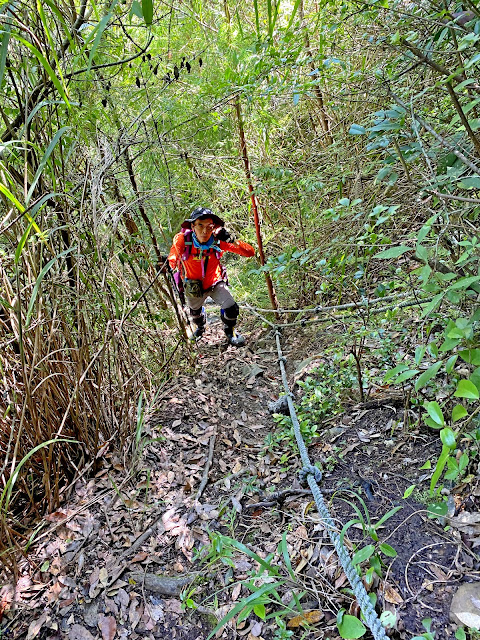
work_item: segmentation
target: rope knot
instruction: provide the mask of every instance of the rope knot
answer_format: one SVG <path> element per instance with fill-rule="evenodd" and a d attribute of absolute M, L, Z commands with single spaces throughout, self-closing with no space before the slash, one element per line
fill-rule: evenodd
<path fill-rule="evenodd" d="M 318 467 L 311 465 L 304 466 L 299 475 L 301 484 L 306 484 L 308 476 L 312 475 L 318 484 L 322 479 L 322 473 Z"/>

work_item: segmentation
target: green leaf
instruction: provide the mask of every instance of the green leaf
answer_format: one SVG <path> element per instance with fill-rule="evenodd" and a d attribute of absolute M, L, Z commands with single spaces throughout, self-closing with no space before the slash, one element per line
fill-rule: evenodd
<path fill-rule="evenodd" d="M 373 258 L 380 259 L 389 259 L 396 258 L 402 255 L 407 252 L 412 251 L 413 248 L 402 245 L 401 246 L 393 247 L 389 249 L 380 252 L 374 255 Z"/>
<path fill-rule="evenodd" d="M 480 366 L 480 349 L 470 349 L 464 350 L 459 352 L 459 356 L 466 362 L 474 365 L 475 366 Z"/>
<path fill-rule="evenodd" d="M 408 365 L 404 364 L 400 364 L 398 365 L 392 369 L 388 370 L 384 377 L 384 381 L 386 382 L 401 373 L 408 369 Z"/>
<path fill-rule="evenodd" d="M 428 254 L 427 249 L 423 245 L 417 244 L 416 251 L 416 255 L 418 258 L 426 263 L 428 262 Z"/>
<path fill-rule="evenodd" d="M 60 94 L 65 102 L 68 108 L 70 108 L 70 104 L 67 96 L 66 89 L 59 80 L 47 60 L 39 50 L 29 42 L 19 35 L 15 33 L 12 33 L 12 37 L 14 37 L 21 42 L 24 46 L 28 48 L 38 60 L 50 78 L 53 84 Z"/>
<path fill-rule="evenodd" d="M 480 276 L 470 276 L 461 278 L 447 288 L 449 290 L 464 289 L 468 289 L 472 284 L 480 281 Z"/>
<path fill-rule="evenodd" d="M 10 39 L 11 23 L 7 22 L 6 24 L 2 24 L 4 31 L 1 42 L 0 49 L 0 88 L 2 85 L 3 79 L 6 61 L 7 56 L 9 39 Z"/>
<path fill-rule="evenodd" d="M 456 630 L 455 635 L 456 640 L 466 640 L 467 637 L 466 634 L 465 630 L 461 627 L 460 627 Z"/>
<path fill-rule="evenodd" d="M 474 176 L 475 177 L 470 177 L 462 179 L 459 183 L 459 187 L 466 189 L 476 189 L 474 190 L 480 189 L 480 177 Z"/>
<path fill-rule="evenodd" d="M 437 502 L 429 504 L 427 508 L 428 517 L 433 518 L 446 516 L 448 512 L 448 507 L 446 502 Z"/>
<path fill-rule="evenodd" d="M 431 469 L 431 462 L 432 461 L 428 460 L 418 469 L 423 470 L 427 470 Z"/>
<path fill-rule="evenodd" d="M 395 381 L 395 384 L 399 384 L 407 380 L 412 378 L 418 374 L 419 372 L 418 368 L 417 369 L 411 370 L 406 371 L 398 376 Z"/>
<path fill-rule="evenodd" d="M 368 545 L 355 553 L 352 559 L 352 564 L 355 566 L 361 563 L 370 558 L 370 556 L 374 553 L 375 549 L 374 545 Z"/>
<path fill-rule="evenodd" d="M 365 634 L 367 630 L 364 624 L 357 618 L 353 616 L 345 614 L 342 618 L 340 624 L 337 620 L 337 625 L 340 635 L 343 639 L 348 640 L 356 639 L 361 637 Z"/>
<path fill-rule="evenodd" d="M 264 620 L 266 615 L 265 605 L 261 603 L 260 604 L 256 604 L 253 609 L 254 613 L 261 619 Z"/>
<path fill-rule="evenodd" d="M 443 444 L 451 449 L 455 448 L 456 444 L 456 440 L 454 431 L 451 428 L 447 427 L 442 429 L 440 433 L 440 437 Z"/>
<path fill-rule="evenodd" d="M 429 417 L 424 417 L 424 423 L 431 428 L 436 429 L 441 429 L 443 425 L 438 424 L 438 423 L 431 418 Z"/>
<path fill-rule="evenodd" d="M 45 560 L 42 564 L 40 568 L 40 571 L 43 572 L 47 571 L 50 565 L 50 561 L 49 560 Z"/>
<path fill-rule="evenodd" d="M 444 293 L 440 293 L 435 296 L 431 302 L 427 304 L 422 313 L 421 318 L 425 318 L 426 317 L 435 310 L 442 300 L 444 295 Z"/>
<path fill-rule="evenodd" d="M 381 543 L 379 547 L 382 552 L 383 553 L 387 556 L 392 558 L 397 556 L 397 553 L 395 549 L 389 545 L 385 543 Z"/>
<path fill-rule="evenodd" d="M 68 130 L 69 127 L 63 127 L 57 131 L 53 137 L 39 164 L 33 180 L 31 184 L 25 200 L 25 204 L 28 205 L 28 204 L 44 168 L 47 163 L 49 158 L 63 133 Z"/>
<path fill-rule="evenodd" d="M 416 484 L 412 484 L 414 485 L 410 485 L 405 491 L 403 495 L 403 499 L 407 499 L 412 493 L 414 490 L 416 486 Z"/>
<path fill-rule="evenodd" d="M 452 423 L 454 423 L 466 416 L 468 413 L 464 406 L 459 404 L 453 408 L 452 413 Z"/>
<path fill-rule="evenodd" d="M 469 380 L 462 379 L 458 383 L 457 388 L 454 394 L 455 397 L 460 397 L 470 399 L 479 399 L 479 392 L 477 388 L 474 383 Z"/>
<path fill-rule="evenodd" d="M 366 129 L 363 126 L 355 124 L 352 124 L 349 130 L 349 134 L 352 135 L 362 135 L 366 133 Z"/>
<path fill-rule="evenodd" d="M 417 380 L 415 384 L 415 391 L 417 391 L 424 387 L 438 372 L 442 364 L 442 361 L 438 361 L 421 374 Z"/>
<path fill-rule="evenodd" d="M 450 374 L 452 371 L 458 357 L 458 355 L 454 353 L 447 361 L 445 365 L 445 369 L 447 374 Z"/>
<path fill-rule="evenodd" d="M 436 401 L 432 401 L 427 403 L 425 407 L 428 413 L 435 422 L 439 425 L 443 426 L 445 421 L 444 418 L 443 413 L 439 405 Z"/>
<path fill-rule="evenodd" d="M 153 0 L 142 0 L 142 9 L 143 17 L 147 26 L 151 26 L 153 19 Z"/>
<path fill-rule="evenodd" d="M 78 247 L 74 246 L 62 252 L 53 258 L 44 266 L 36 280 L 31 296 L 27 312 L 25 323 L 25 329 L 27 329 L 29 325 L 38 291 L 41 283 L 46 274 L 57 260 L 62 257 L 77 249 Z"/>

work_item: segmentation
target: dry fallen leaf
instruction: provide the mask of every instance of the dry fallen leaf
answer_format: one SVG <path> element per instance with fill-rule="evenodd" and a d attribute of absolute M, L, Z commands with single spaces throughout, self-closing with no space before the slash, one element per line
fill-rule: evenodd
<path fill-rule="evenodd" d="M 384 597 L 386 601 L 392 604 L 399 604 L 403 603 L 403 599 L 399 593 L 390 585 L 386 583 L 384 591 Z"/>
<path fill-rule="evenodd" d="M 31 622 L 28 629 L 27 636 L 26 640 L 32 640 L 36 638 L 47 619 L 48 614 L 45 611 L 38 619 Z"/>
<path fill-rule="evenodd" d="M 324 616 L 323 610 L 313 610 L 311 611 L 304 611 L 303 614 L 296 616 L 289 621 L 287 625 L 288 628 L 293 629 L 297 628 L 305 624 L 314 624 L 320 621 Z"/>
<path fill-rule="evenodd" d="M 100 630 L 102 634 L 102 640 L 113 640 L 115 636 L 117 627 L 115 618 L 112 616 L 103 616 L 100 620 L 99 624 Z"/>
<path fill-rule="evenodd" d="M 94 637 L 86 628 L 79 624 L 74 624 L 71 628 L 68 635 L 68 640 L 95 640 Z"/>

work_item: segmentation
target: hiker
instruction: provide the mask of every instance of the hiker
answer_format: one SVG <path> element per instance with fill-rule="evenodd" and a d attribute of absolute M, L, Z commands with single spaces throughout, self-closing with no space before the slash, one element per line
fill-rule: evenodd
<path fill-rule="evenodd" d="M 223 220 L 209 209 L 198 206 L 187 220 L 183 221 L 181 232 L 175 236 L 168 258 L 170 268 L 177 271 L 174 275 L 180 291 L 183 285 L 186 302 L 189 307 L 192 320 L 197 327 L 193 335 L 197 340 L 204 334 L 206 323 L 205 300 L 209 295 L 221 308 L 221 318 L 228 341 L 232 346 L 242 346 L 245 342 L 244 337 L 234 331 L 239 313 L 239 308 L 228 287 L 226 272 L 220 261 L 223 252 L 228 251 L 247 257 L 254 257 L 255 250 L 251 245 L 236 239 L 225 229 Z"/>

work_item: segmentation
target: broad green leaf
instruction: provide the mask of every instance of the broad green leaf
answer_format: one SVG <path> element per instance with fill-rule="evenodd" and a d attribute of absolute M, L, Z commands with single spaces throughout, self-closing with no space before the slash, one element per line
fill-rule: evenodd
<path fill-rule="evenodd" d="M 423 470 L 427 470 L 431 469 L 431 462 L 432 461 L 428 460 L 418 469 Z"/>
<path fill-rule="evenodd" d="M 386 382 L 391 379 L 408 369 L 408 365 L 404 364 L 400 364 L 398 365 L 392 369 L 388 370 L 384 377 L 384 381 Z"/>
<path fill-rule="evenodd" d="M 404 372 L 398 376 L 395 380 L 395 384 L 399 384 L 407 380 L 412 378 L 418 374 L 419 370 L 417 369 L 413 369 L 415 370 L 409 370 Z"/>
<path fill-rule="evenodd" d="M 402 255 L 407 252 L 412 251 L 412 247 L 402 246 L 393 247 L 389 249 L 380 252 L 374 255 L 373 258 L 380 259 L 389 259 L 396 258 Z"/>
<path fill-rule="evenodd" d="M 456 440 L 454 431 L 451 428 L 447 427 L 442 429 L 440 433 L 440 437 L 443 444 L 448 448 L 453 449 L 456 445 Z"/>
<path fill-rule="evenodd" d="M 417 391 L 423 388 L 438 372 L 442 364 L 442 361 L 438 361 L 421 374 L 417 380 L 415 384 L 415 390 Z"/>
<path fill-rule="evenodd" d="M 426 409 L 428 413 L 435 422 L 439 425 L 444 425 L 444 418 L 443 413 L 439 405 L 436 401 L 431 401 L 426 404 Z"/>
<path fill-rule="evenodd" d="M 452 423 L 454 423 L 466 416 L 468 413 L 464 406 L 459 404 L 453 408 L 452 413 Z"/>
<path fill-rule="evenodd" d="M 433 518 L 446 516 L 448 512 L 448 508 L 447 503 L 442 501 L 443 502 L 435 502 L 428 505 L 427 509 L 427 513 L 429 518 Z"/>
<path fill-rule="evenodd" d="M 363 126 L 355 124 L 352 124 L 349 130 L 349 134 L 354 135 L 362 135 L 366 133 L 366 129 Z"/>
<path fill-rule="evenodd" d="M 449 290 L 464 289 L 468 289 L 472 284 L 480 281 L 480 276 L 470 276 L 461 278 L 447 288 Z"/>
<path fill-rule="evenodd" d="M 353 640 L 361 637 L 365 634 L 367 630 L 364 624 L 357 618 L 353 616 L 345 614 L 342 618 L 341 623 L 337 623 L 338 629 L 341 637 L 345 640 Z"/>
<path fill-rule="evenodd" d="M 374 545 L 368 545 L 355 553 L 352 559 L 352 562 L 354 566 L 361 563 L 370 558 L 370 556 L 374 553 L 375 549 Z"/>
<path fill-rule="evenodd" d="M 479 392 L 475 384 L 469 380 L 462 379 L 458 382 L 457 387 L 454 394 L 455 397 L 460 397 L 470 399 L 479 399 Z"/>
<path fill-rule="evenodd" d="M 425 262 L 425 263 L 428 262 L 428 253 L 426 247 L 420 244 L 417 244 L 416 251 L 416 256 L 421 260 Z"/>
<path fill-rule="evenodd" d="M 433 429 L 441 429 L 443 425 L 439 424 L 431 418 L 427 416 L 423 420 L 426 425 Z"/>
<path fill-rule="evenodd" d="M 480 391 L 480 367 L 477 367 L 470 376 L 469 380 L 476 386 L 479 391 Z"/>
<path fill-rule="evenodd" d="M 444 294 L 445 293 L 440 293 L 435 296 L 431 302 L 427 304 L 422 313 L 421 318 L 424 318 L 434 311 L 441 302 L 443 298 Z"/>
<path fill-rule="evenodd" d="M 264 620 L 266 615 L 265 605 L 261 603 L 254 605 L 253 611 L 260 619 Z"/>
<path fill-rule="evenodd" d="M 476 176 L 472 177 L 470 177 L 462 179 L 459 183 L 459 187 L 466 189 L 476 189 L 474 190 L 480 189 L 480 177 Z"/>
<path fill-rule="evenodd" d="M 456 353 L 449 358 L 445 364 L 445 370 L 447 374 L 451 373 L 455 364 L 457 360 L 458 356 Z"/>
<path fill-rule="evenodd" d="M 466 350 L 460 351 L 458 355 L 466 362 L 474 365 L 475 366 L 480 366 L 480 349 L 470 349 Z"/>
<path fill-rule="evenodd" d="M 143 17 L 147 26 L 151 26 L 153 19 L 153 0 L 142 0 L 142 9 Z"/>
<path fill-rule="evenodd" d="M 383 543 L 379 545 L 380 550 L 387 556 L 392 558 L 397 556 L 397 553 L 395 549 L 386 543 Z"/>

